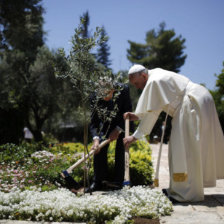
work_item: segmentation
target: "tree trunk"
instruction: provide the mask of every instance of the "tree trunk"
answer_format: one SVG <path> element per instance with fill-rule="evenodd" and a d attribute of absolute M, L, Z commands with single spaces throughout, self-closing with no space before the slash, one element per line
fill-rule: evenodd
<path fill-rule="evenodd" d="M 39 142 L 43 140 L 43 139 L 42 135 L 41 130 L 34 130 L 33 132 L 34 140 L 37 142 Z"/>

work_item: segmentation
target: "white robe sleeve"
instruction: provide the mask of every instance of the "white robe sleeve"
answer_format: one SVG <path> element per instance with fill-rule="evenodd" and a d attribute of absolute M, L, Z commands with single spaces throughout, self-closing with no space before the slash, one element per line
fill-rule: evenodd
<path fill-rule="evenodd" d="M 136 130 L 133 135 L 136 139 L 140 139 L 141 138 L 145 135 L 150 134 L 150 133 L 156 122 L 160 113 L 161 113 L 161 110 L 156 110 L 158 111 L 153 111 L 149 112 L 139 115 L 138 115 L 141 120 L 139 125 L 137 129 Z"/>
<path fill-rule="evenodd" d="M 148 111 L 156 111 L 161 109 L 168 105 L 174 101 L 175 101 L 177 96 L 182 96 L 189 81 L 189 79 L 173 72 L 166 71 L 166 70 L 159 69 L 155 69 L 150 71 L 149 73 L 149 77 L 146 85 L 144 88 L 140 97 L 135 111 L 136 115 L 145 113 Z"/>
<path fill-rule="evenodd" d="M 138 127 L 133 136 L 138 139 L 145 135 L 150 133 L 157 120 L 159 115 L 166 105 L 170 105 L 174 101 L 175 101 L 177 96 L 183 95 L 186 87 L 189 81 L 189 79 L 173 72 L 168 71 L 161 69 L 155 69 L 149 71 L 149 77 L 146 85 L 143 90 L 138 102 L 135 113 L 141 121 Z"/>

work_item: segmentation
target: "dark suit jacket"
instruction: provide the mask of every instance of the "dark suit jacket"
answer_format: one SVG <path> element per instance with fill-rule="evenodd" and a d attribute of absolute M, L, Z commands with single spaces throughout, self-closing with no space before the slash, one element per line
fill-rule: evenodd
<path fill-rule="evenodd" d="M 116 126 L 118 126 L 124 130 L 125 128 L 125 122 L 123 118 L 123 114 L 126 112 L 132 111 L 132 106 L 129 92 L 129 88 L 128 85 L 120 84 L 118 84 L 122 87 L 123 87 L 121 91 L 119 96 L 116 99 L 114 103 L 112 99 L 109 101 L 99 100 L 97 107 L 106 108 L 108 112 L 109 114 L 109 112 L 114 110 L 115 105 L 117 105 L 118 109 L 116 116 L 112 118 L 111 122 L 105 122 L 104 124 L 102 120 L 101 120 L 99 115 L 96 110 L 93 109 L 93 106 L 91 106 L 91 117 L 90 130 L 92 137 L 97 136 L 101 138 L 106 134 L 107 139 L 112 130 L 116 128 Z M 93 105 L 94 100 L 96 97 L 94 94 L 91 98 L 91 105 Z"/>

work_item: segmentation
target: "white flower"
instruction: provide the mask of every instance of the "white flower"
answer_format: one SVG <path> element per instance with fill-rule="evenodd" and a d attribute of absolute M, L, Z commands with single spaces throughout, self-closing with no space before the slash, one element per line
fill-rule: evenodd
<path fill-rule="evenodd" d="M 107 193 L 102 195 L 84 195 L 78 197 L 66 189 L 61 188 L 57 190 L 47 192 L 35 191 L 25 191 L 15 190 L 9 193 L 0 192 L 0 219 L 10 215 L 12 218 L 16 214 L 22 214 L 20 218 L 25 217 L 28 219 L 34 219 L 38 221 L 42 220 L 59 221 L 67 220 L 74 221 L 91 221 L 96 223 L 98 218 L 110 220 L 114 223 L 123 223 L 135 216 L 157 217 L 170 214 L 172 210 L 172 203 L 160 192 L 147 187 L 139 186 L 130 188 L 125 187 L 121 190 Z"/>

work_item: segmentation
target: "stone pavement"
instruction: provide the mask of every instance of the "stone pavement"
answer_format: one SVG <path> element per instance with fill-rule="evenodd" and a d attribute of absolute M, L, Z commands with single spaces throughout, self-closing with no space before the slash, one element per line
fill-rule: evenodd
<path fill-rule="evenodd" d="M 203 202 L 193 203 L 178 203 L 173 205 L 174 211 L 171 216 L 161 217 L 160 222 L 162 224 L 224 224 L 224 180 L 218 180 L 216 188 L 205 188 L 205 199 Z M 163 144 L 161 159 L 160 163 L 159 182 L 159 189 L 165 188 L 169 188 L 169 179 L 168 156 L 168 144 Z M 156 144 L 151 144 L 152 150 L 152 158 L 154 167 L 156 167 L 160 143 Z"/>

